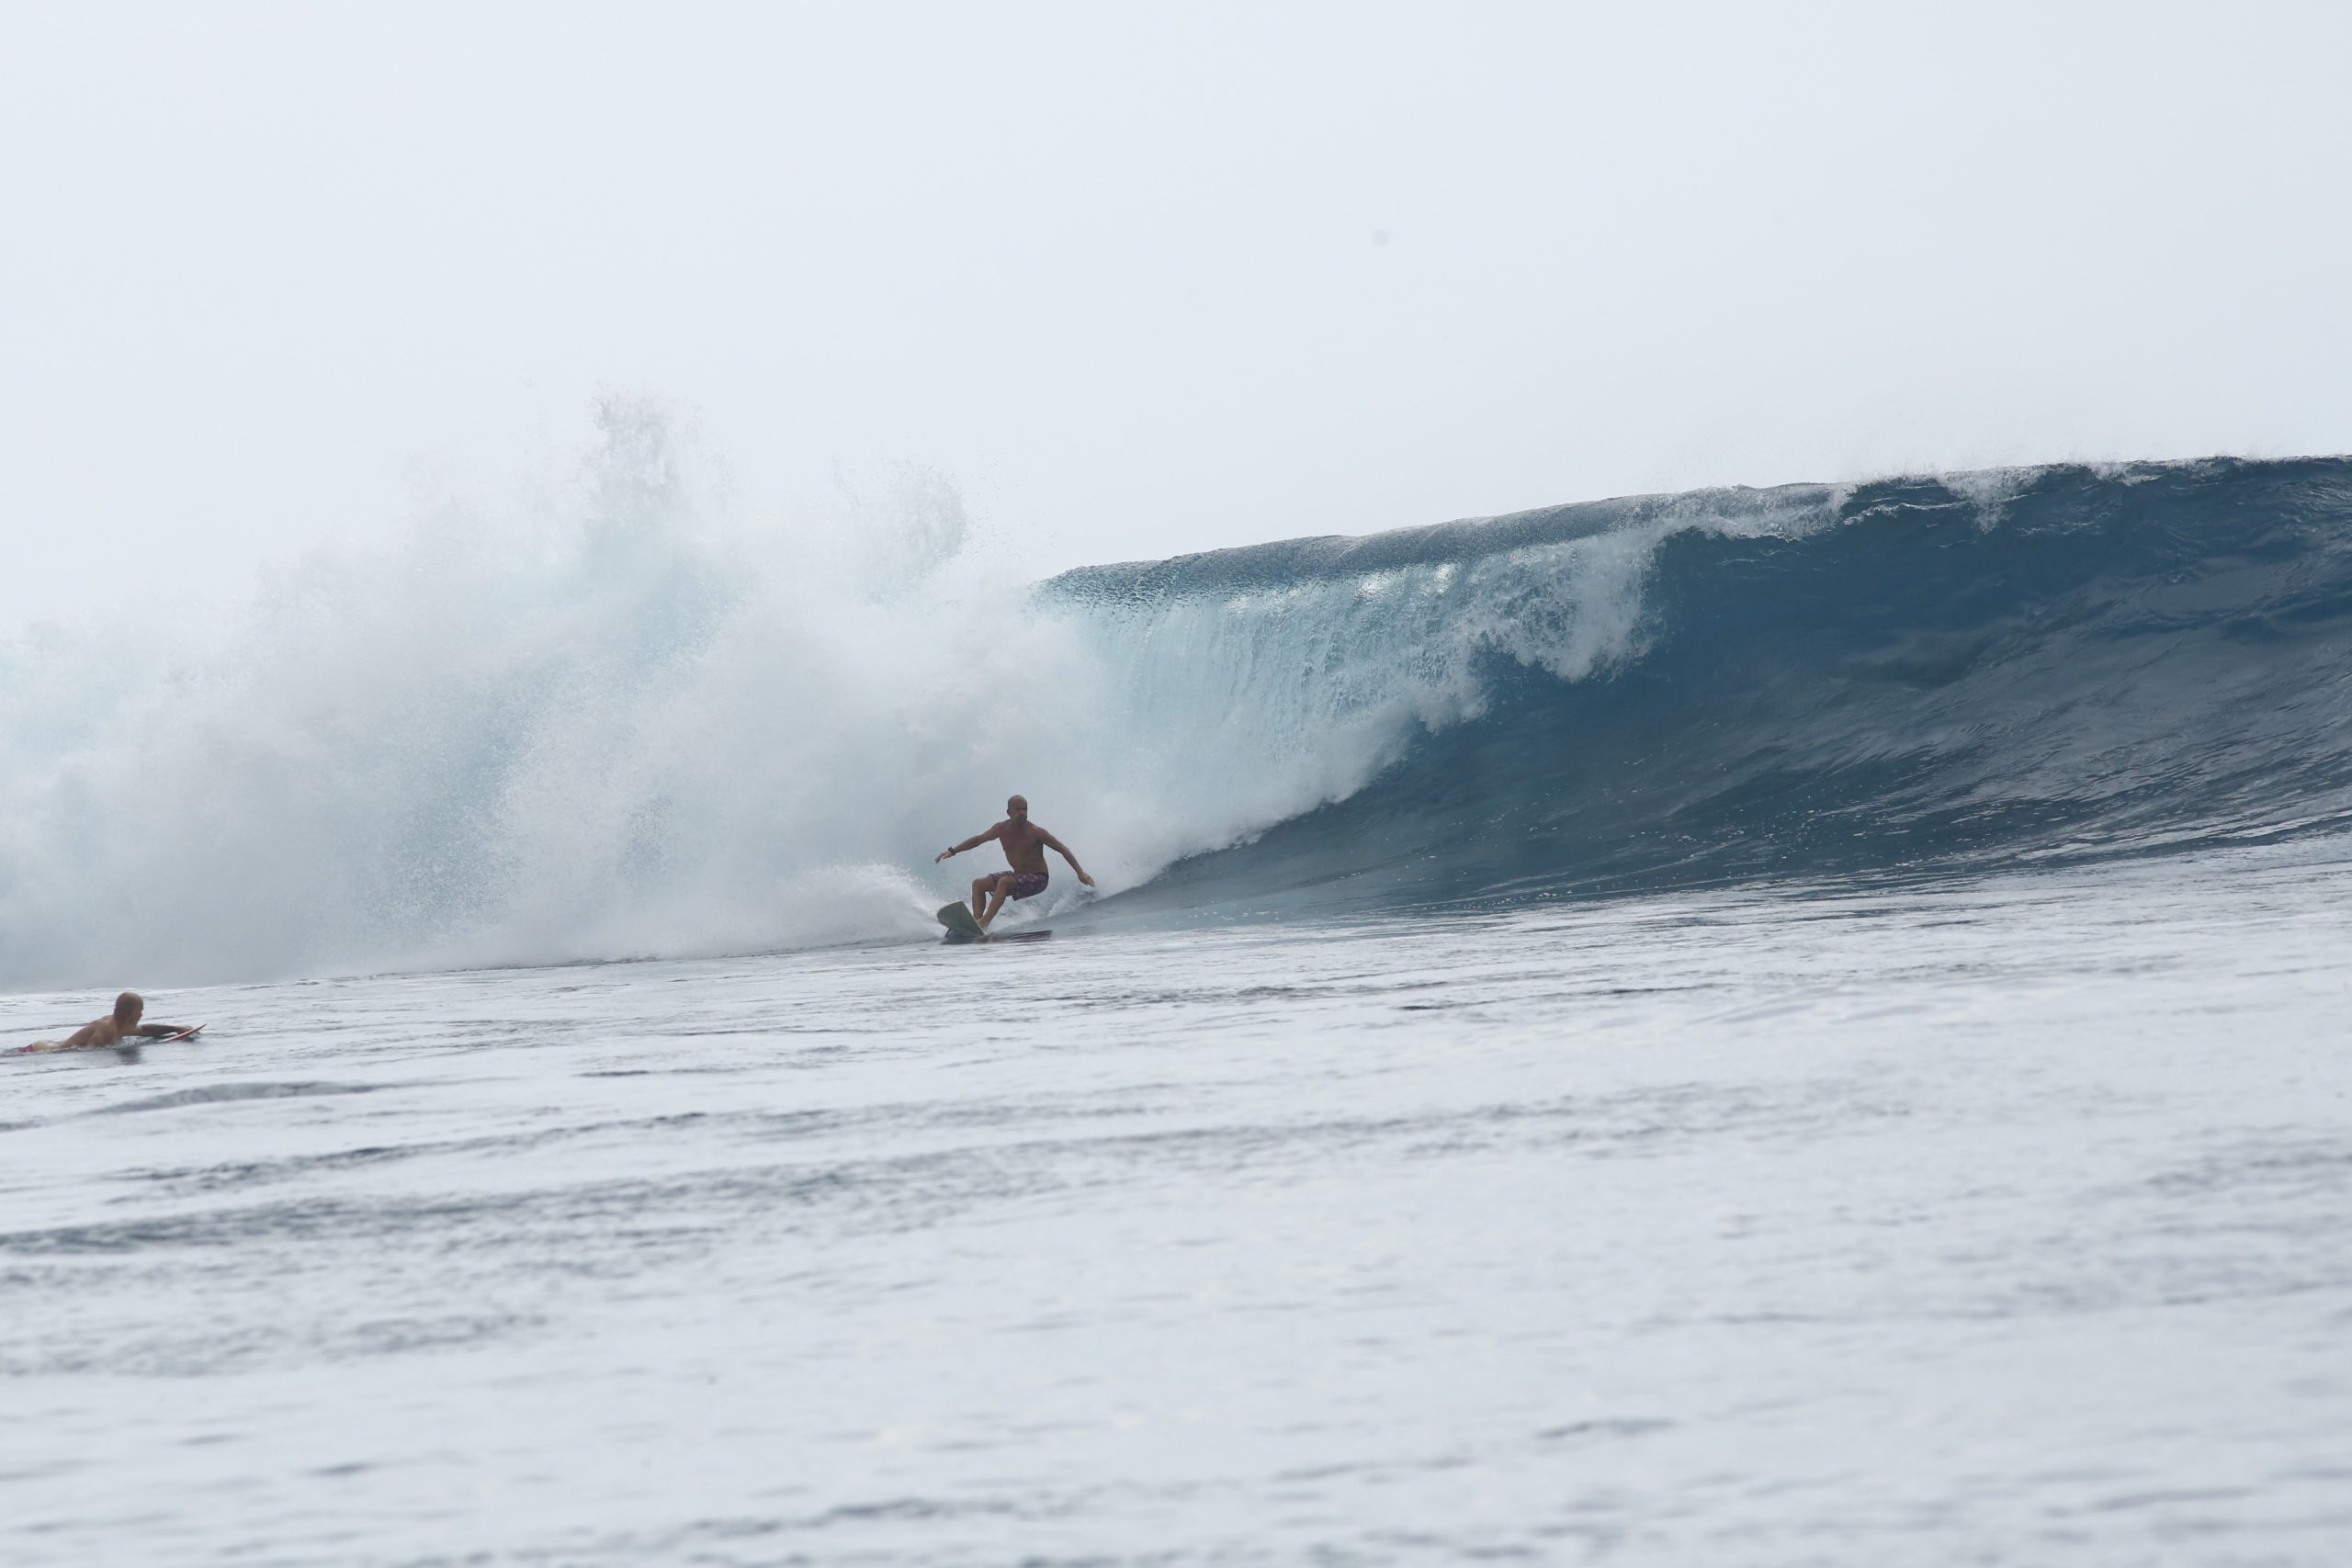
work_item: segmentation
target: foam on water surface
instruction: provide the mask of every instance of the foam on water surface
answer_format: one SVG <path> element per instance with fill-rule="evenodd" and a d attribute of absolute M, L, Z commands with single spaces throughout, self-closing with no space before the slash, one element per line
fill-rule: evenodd
<path fill-rule="evenodd" d="M 2352 1057 L 2344 1053 L 2352 873 L 2291 847 L 1905 886 L 1676 894 L 1429 920 L 1066 931 L 1055 943 L 945 951 L 933 945 L 212 989 L 156 998 L 214 1021 L 203 1040 L 135 1064 L 54 1057 L 10 1064 L 1 1150 L 1 1552 L 12 1562 L 541 1563 L 1457 1562 L 1478 1553 L 1650 1562 L 2331 1562 L 2352 1545 L 2345 1486 L 2352 1399 L 2339 1348 L 2352 1309 Z M 56 1017 L 66 997 L 0 1000 L 0 1030 Z"/>

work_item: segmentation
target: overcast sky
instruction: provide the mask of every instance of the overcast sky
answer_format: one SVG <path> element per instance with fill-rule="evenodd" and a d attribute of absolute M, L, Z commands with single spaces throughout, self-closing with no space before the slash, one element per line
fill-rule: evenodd
<path fill-rule="evenodd" d="M 240 598 L 257 564 L 401 526 L 451 473 L 493 485 L 584 441 L 599 389 L 650 394 L 693 412 L 748 497 L 780 503 L 842 465 L 906 458 L 943 468 L 1037 570 L 1323 532 L 1359 532 L 1635 491 L 2007 462 L 2352 449 L 2352 7 L 1464 6 L 1432 6 L 6 5 L 0 19 L 0 633 L 181 595 Z"/>

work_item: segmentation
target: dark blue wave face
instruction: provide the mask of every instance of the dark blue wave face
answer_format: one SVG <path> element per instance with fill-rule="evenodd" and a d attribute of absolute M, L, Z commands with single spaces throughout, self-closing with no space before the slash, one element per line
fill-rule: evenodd
<path fill-rule="evenodd" d="M 2352 822 L 2352 460 L 2312 459 L 2037 470 L 1990 505 L 1939 479 L 1895 479 L 1851 491 L 1746 491 L 1751 504 L 1819 504 L 1830 525 L 1747 538 L 1692 526 L 1657 543 L 1644 592 L 1644 650 L 1614 670 L 1573 682 L 1498 657 L 1485 671 L 1489 701 L 1479 717 L 1420 737 L 1404 759 L 1351 797 L 1280 824 L 1250 843 L 1182 861 L 1125 901 L 1137 906 L 1331 907 L 1516 900 L 1747 882 L 1949 873 L 2073 857 L 2154 852 L 2340 830 Z M 1622 525 L 1657 502 L 1613 503 L 1361 541 L 1317 541 L 1074 575 L 1058 586 L 1091 597 L 1199 592 L 1203 585 L 1358 570 L 1381 557 L 1478 553 L 1490 528 L 1555 537 Z"/>

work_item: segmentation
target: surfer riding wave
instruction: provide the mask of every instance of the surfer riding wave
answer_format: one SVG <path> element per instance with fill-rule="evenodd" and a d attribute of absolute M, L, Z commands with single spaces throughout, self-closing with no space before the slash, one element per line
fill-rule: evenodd
<path fill-rule="evenodd" d="M 1016 794 L 1006 801 L 1007 818 L 983 832 L 947 848 L 933 858 L 935 863 L 994 840 L 1000 844 L 1012 869 L 976 878 L 971 885 L 970 907 L 978 927 L 985 931 L 1008 902 L 1033 897 L 1046 891 L 1050 879 L 1044 851 L 1050 848 L 1064 857 L 1082 886 L 1095 886 L 1072 852 L 1049 831 L 1029 821 L 1027 801 Z"/>

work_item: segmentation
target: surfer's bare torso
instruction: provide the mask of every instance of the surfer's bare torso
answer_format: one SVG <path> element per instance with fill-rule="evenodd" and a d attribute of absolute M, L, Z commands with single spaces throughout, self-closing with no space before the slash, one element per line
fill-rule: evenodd
<path fill-rule="evenodd" d="M 1048 830 L 1023 818 L 1009 818 L 997 823 L 984 837 L 995 839 L 1000 845 L 1011 869 L 1015 872 L 1046 873 L 1046 849 L 1049 846 L 1068 853 Z"/>

